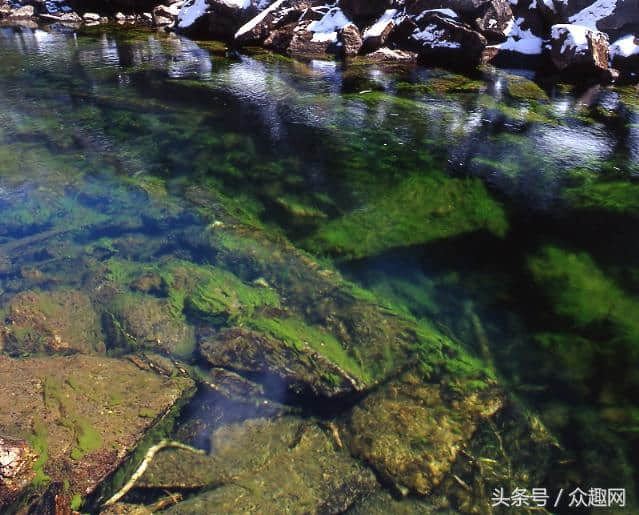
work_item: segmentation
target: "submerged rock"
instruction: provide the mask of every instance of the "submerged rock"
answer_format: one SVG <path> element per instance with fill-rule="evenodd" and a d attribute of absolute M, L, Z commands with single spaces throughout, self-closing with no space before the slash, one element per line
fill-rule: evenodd
<path fill-rule="evenodd" d="M 141 479 L 139 486 L 143 488 L 179 488 L 186 483 L 191 487 L 206 486 L 209 490 L 170 508 L 166 513 L 179 514 L 186 513 L 235 512 L 284 513 L 288 512 L 321 513 L 336 513 L 346 511 L 359 497 L 376 489 L 377 483 L 371 471 L 355 460 L 333 439 L 332 435 L 311 421 L 292 417 L 285 417 L 277 419 L 258 419 L 221 427 L 211 437 L 211 456 L 199 456 L 179 450 L 168 450 L 159 454 Z"/>
<path fill-rule="evenodd" d="M 194 351 L 195 345 L 194 329 L 178 316 L 174 316 L 169 301 L 152 297 L 133 294 L 126 294 L 116 297 L 110 311 L 103 316 L 103 321 L 110 345 L 121 350 L 132 350 L 143 348 L 158 350 L 182 357 L 188 357 Z"/>
<path fill-rule="evenodd" d="M 327 397 L 355 392 L 363 388 L 359 378 L 352 376 L 340 367 L 335 356 L 331 356 L 340 345 L 328 334 L 311 328 L 298 321 L 276 320 L 264 320 L 264 326 L 276 328 L 288 323 L 289 341 L 284 341 L 282 332 L 276 336 L 238 328 L 223 331 L 217 336 L 200 344 L 200 351 L 212 365 L 261 376 L 261 381 L 272 388 L 285 388 L 298 395 L 310 392 L 314 394 Z"/>
<path fill-rule="evenodd" d="M 67 482 L 70 495 L 77 494 L 83 496 L 93 491 L 104 478 L 118 467 L 148 429 L 164 416 L 178 400 L 191 393 L 194 384 L 190 379 L 182 377 L 167 378 L 141 370 L 129 361 L 92 356 L 77 355 L 72 357 L 53 357 L 18 360 L 0 356 L 0 382 L 3 386 L 3 394 L 0 398 L 0 433 L 27 440 L 39 457 L 33 466 L 35 474 L 31 484 L 39 492 L 50 482 Z"/>
<path fill-rule="evenodd" d="M 410 371 L 371 394 L 354 408 L 347 422 L 347 441 L 352 452 L 373 466 L 378 473 L 404 495 L 410 492 L 422 495 L 428 495 L 439 485 L 451 468 L 460 452 L 471 439 L 481 420 L 489 417 L 499 410 L 502 404 L 502 397 L 492 388 L 481 390 L 470 388 L 447 387 L 443 384 L 424 383 L 416 372 Z"/>
<path fill-rule="evenodd" d="M 4 347 L 5 351 L 13 355 L 20 355 L 32 353 L 58 353 L 79 352 L 83 353 L 104 352 L 105 347 L 99 326 L 99 320 L 89 297 L 80 291 L 69 289 L 60 289 L 49 291 L 25 291 L 17 294 L 4 306 L 0 348 Z"/>

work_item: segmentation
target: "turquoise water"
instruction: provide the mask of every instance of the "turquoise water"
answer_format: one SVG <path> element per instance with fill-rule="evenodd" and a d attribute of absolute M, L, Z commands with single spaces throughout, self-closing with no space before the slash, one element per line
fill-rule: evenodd
<path fill-rule="evenodd" d="M 639 90 L 633 86 L 581 88 L 532 80 L 530 72 L 486 68 L 467 76 L 423 68 L 389 68 L 315 60 L 301 62 L 257 51 L 237 55 L 214 43 L 200 43 L 152 32 L 115 29 L 75 33 L 0 28 L 0 300 L 5 306 L 20 292 L 71 289 L 88 294 L 100 315 L 95 341 L 85 337 L 84 347 L 63 350 L 121 355 L 141 344 L 206 369 L 195 350 L 207 333 L 233 321 L 238 313 L 210 308 L 219 300 L 199 297 L 184 304 L 184 294 L 164 291 L 170 314 L 179 311 L 179 327 L 162 312 L 149 332 L 135 325 L 138 317 L 154 319 L 155 311 L 133 315 L 139 297 L 111 299 L 97 284 L 131 281 L 140 270 L 176 276 L 176 262 L 194 277 L 212 265 L 233 276 L 220 279 L 242 305 L 271 306 L 276 303 L 246 287 L 265 277 L 290 311 L 321 327 L 331 326 L 317 306 L 316 283 L 287 252 L 335 269 L 395 313 L 431 326 L 494 369 L 502 388 L 534 414 L 557 439 L 563 468 L 548 470 L 539 486 L 624 487 L 634 503 L 639 429 L 639 237 Z M 16 357 L 57 351 L 37 338 L 16 333 L 3 350 Z M 266 383 L 267 398 L 314 413 L 309 396 L 282 396 Z M 366 382 L 378 373 L 357 368 L 339 353 L 331 357 Z M 196 397 L 183 421 L 185 427 L 206 412 L 206 401 Z M 254 416 L 231 404 L 224 408 L 230 419 Z M 330 401 L 323 399 L 320 416 L 334 417 Z M 417 512 L 421 501 L 410 498 L 404 509 Z M 127 323 L 137 343 L 117 332 Z M 155 349 L 150 341 L 165 335 L 169 342 Z"/>

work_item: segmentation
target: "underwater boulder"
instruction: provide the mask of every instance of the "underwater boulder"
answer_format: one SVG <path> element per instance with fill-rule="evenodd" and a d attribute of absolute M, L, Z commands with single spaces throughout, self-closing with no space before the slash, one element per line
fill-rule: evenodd
<path fill-rule="evenodd" d="M 79 352 L 83 353 L 104 352 L 105 348 L 99 325 L 99 320 L 89 297 L 81 291 L 66 288 L 48 291 L 24 291 L 17 294 L 6 303 L 3 309 L 3 322 L 0 334 L 0 350 L 3 346 L 6 353 L 13 355 L 21 355 L 35 353 L 64 353 Z"/>
<path fill-rule="evenodd" d="M 208 361 L 214 366 L 249 374 L 253 377 L 263 376 L 260 380 L 271 389 L 284 389 L 296 395 L 310 394 L 327 397 L 351 394 L 362 389 L 364 383 L 356 376 L 357 368 L 347 357 L 344 351 L 340 352 L 339 344 L 330 334 L 311 327 L 300 321 L 270 319 L 261 321 L 266 330 L 271 327 L 279 338 L 271 334 L 240 328 L 234 328 L 223 331 L 219 334 L 200 343 L 200 351 Z M 338 364 L 336 354 L 341 354 L 342 364 Z M 343 368 L 350 368 L 351 373 Z"/>
<path fill-rule="evenodd" d="M 409 493 L 428 495 L 441 483 L 462 450 L 470 440 L 483 419 L 487 419 L 499 410 L 502 405 L 502 396 L 495 388 L 448 387 L 443 384 L 423 382 L 418 371 L 409 371 L 368 396 L 353 409 L 346 423 L 346 440 L 352 452 L 369 464 L 403 496 Z"/>
<path fill-rule="evenodd" d="M 352 457 L 343 446 L 338 433 L 311 420 L 287 416 L 274 419 L 256 419 L 220 427 L 211 436 L 211 456 L 200 456 L 177 449 L 171 449 L 158 454 L 141 479 L 138 488 L 178 488 L 186 481 L 195 486 L 207 487 L 205 491 L 168 509 L 168 514 L 195 513 L 210 513 L 213 507 L 221 513 L 239 512 L 274 513 L 343 513 L 358 499 L 379 487 L 372 472 Z"/>
<path fill-rule="evenodd" d="M 149 349 L 160 351 L 187 358 L 195 348 L 195 340 L 194 329 L 182 317 L 176 316 L 168 300 L 146 295 L 130 294 L 123 294 L 116 297 L 111 308 L 103 315 L 103 323 L 108 337 L 109 345 L 120 350 Z"/>
<path fill-rule="evenodd" d="M 175 405 L 193 393 L 193 381 L 185 377 L 165 377 L 142 370 L 129 361 L 95 356 L 76 355 L 69 357 L 30 358 L 21 360 L 0 356 L 0 383 L 3 387 L 3 393 L 0 397 L 0 434 L 26 440 L 38 457 L 33 466 L 34 474 L 30 491 L 44 493 L 48 485 L 58 482 L 68 484 L 67 495 L 82 497 L 93 491 L 99 483 L 119 466 L 148 430 L 164 419 Z M 0 511 L 7 506 L 0 505 Z"/>

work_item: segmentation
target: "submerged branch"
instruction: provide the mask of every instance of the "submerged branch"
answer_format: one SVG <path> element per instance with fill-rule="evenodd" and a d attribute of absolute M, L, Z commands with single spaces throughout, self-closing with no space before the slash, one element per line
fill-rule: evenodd
<path fill-rule="evenodd" d="M 126 484 L 115 494 L 102 505 L 106 507 L 114 504 L 117 502 L 129 492 L 144 473 L 156 454 L 161 450 L 168 447 L 178 448 L 199 454 L 205 454 L 205 450 L 197 449 L 177 441 L 163 439 L 158 443 L 148 449 L 143 460 Z"/>

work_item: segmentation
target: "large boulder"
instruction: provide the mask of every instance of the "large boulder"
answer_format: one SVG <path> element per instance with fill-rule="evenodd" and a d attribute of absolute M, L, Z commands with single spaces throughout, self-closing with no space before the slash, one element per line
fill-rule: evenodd
<path fill-rule="evenodd" d="M 420 55 L 420 60 L 426 63 L 444 63 L 464 66 L 477 64 L 481 59 L 482 53 L 488 42 L 485 37 L 465 24 L 449 17 L 436 12 L 422 14 L 416 19 L 417 27 L 409 37 L 409 42 Z"/>
<path fill-rule="evenodd" d="M 351 23 L 341 28 L 338 32 L 338 38 L 342 46 L 342 53 L 347 56 L 353 56 L 358 54 L 363 44 L 362 38 L 358 28 L 355 24 Z"/>
<path fill-rule="evenodd" d="M 395 487 L 398 492 L 404 495 L 409 493 L 428 495 L 440 484 L 463 449 L 471 439 L 479 424 L 499 410 L 502 404 L 501 396 L 491 388 L 480 391 L 456 387 L 451 389 L 442 384 L 424 383 L 418 371 L 409 371 L 369 396 L 354 408 L 345 424 L 346 439 L 353 453 L 371 465 L 383 479 Z"/>
<path fill-rule="evenodd" d="M 596 23 L 597 29 L 606 33 L 612 38 L 615 39 L 630 32 L 639 34 L 639 0 L 617 0 L 612 13 L 600 19 Z"/>
<path fill-rule="evenodd" d="M 504 33 L 506 41 L 496 44 L 488 46 L 484 54 L 484 60 L 506 65 L 518 65 L 525 66 L 529 64 L 536 64 L 542 59 L 544 41 L 543 36 L 544 33 L 542 28 L 543 24 L 539 23 L 541 19 L 537 11 L 533 9 L 527 11 L 529 16 L 523 17 L 517 17 L 516 20 L 510 23 Z"/>
<path fill-rule="evenodd" d="M 119 360 L 95 356 L 76 355 L 71 357 L 51 357 L 20 360 L 0 356 L 0 381 L 3 393 L 0 397 L 0 434 L 11 436 L 13 442 L 11 454 L 25 460 L 25 475 L 34 477 L 30 484 L 36 491 L 43 491 L 48 484 L 63 483 L 67 484 L 67 495 L 85 496 L 93 491 L 99 483 L 122 463 L 148 430 L 164 417 L 179 400 L 193 392 L 193 382 L 187 377 L 165 377 L 141 369 L 128 360 Z M 20 480 L 21 472 L 3 465 L 2 472 L 6 477 L 11 472 L 20 485 L 25 483 Z M 32 464 L 33 472 L 28 472 L 33 452 L 39 457 Z M 31 448 L 25 448 L 17 439 L 26 440 Z M 2 506 L 3 491 L 0 495 L 0 512 L 7 506 Z M 0 492 L 8 485 L 3 480 Z M 14 491 L 10 497 L 15 497 L 20 492 Z"/>
<path fill-rule="evenodd" d="M 296 394 L 310 394 L 328 397 L 354 393 L 361 389 L 360 382 L 353 372 L 349 372 L 344 361 L 341 365 L 321 353 L 323 346 L 328 351 L 330 347 L 338 344 L 330 339 L 329 335 L 297 321 L 265 321 L 264 322 L 281 328 L 286 323 L 292 337 L 289 341 L 271 334 L 239 328 L 226 330 L 200 343 L 200 350 L 206 360 L 214 366 L 236 371 L 256 377 L 272 391 L 279 392 L 287 390 Z"/>
<path fill-rule="evenodd" d="M 258 7 L 250 0 L 189 0 L 182 7 L 177 18 L 176 31 L 193 36 L 203 36 L 227 41 L 232 40 L 238 29 L 258 13 Z"/>
<path fill-rule="evenodd" d="M 342 513 L 360 498 L 379 487 L 372 471 L 353 458 L 343 446 L 336 427 L 332 424 L 322 427 L 313 421 L 294 417 L 283 417 L 275 419 L 258 419 L 222 426 L 211 435 L 211 456 L 201 456 L 177 449 L 165 451 L 157 456 L 138 483 L 141 489 L 170 489 L 178 487 L 201 488 L 203 492 L 167 510 L 167 514 L 209 513 L 213 510 L 218 513 Z"/>
<path fill-rule="evenodd" d="M 480 32 L 489 39 L 494 40 L 504 40 L 509 32 L 510 28 L 514 22 L 513 15 L 510 4 L 507 0 L 491 0 L 474 20 L 475 25 Z"/>
<path fill-rule="evenodd" d="M 339 31 L 348 25 L 352 23 L 342 10 L 336 7 L 331 9 L 318 20 L 300 22 L 294 29 L 292 38 L 289 45 L 288 52 L 292 54 L 305 55 L 313 55 L 324 54 L 328 52 L 337 53 L 339 46 Z"/>
<path fill-rule="evenodd" d="M 83 353 L 104 352 L 105 348 L 100 329 L 99 319 L 88 296 L 80 291 L 65 288 L 48 291 L 24 291 L 17 294 L 8 301 L 3 310 L 3 322 L 0 332 L 0 351 L 3 347 L 6 352 L 16 356 L 35 353 L 64 353 L 79 352 Z"/>
<path fill-rule="evenodd" d="M 392 0 L 339 0 L 339 7 L 345 11 L 352 19 L 370 19 L 381 15 L 384 11 L 392 6 Z"/>
<path fill-rule="evenodd" d="M 389 36 L 398 22 L 399 18 L 397 9 L 388 9 L 366 29 L 362 35 L 364 51 L 372 52 L 384 46 Z"/>
<path fill-rule="evenodd" d="M 551 54 L 552 62 L 559 71 L 583 74 L 594 74 L 605 75 L 609 70 L 609 43 L 606 35 L 600 32 L 592 30 L 584 26 L 567 24 L 557 24 L 552 27 L 551 34 Z"/>

